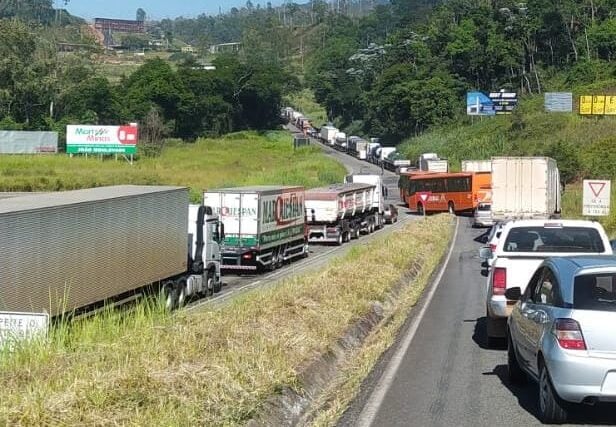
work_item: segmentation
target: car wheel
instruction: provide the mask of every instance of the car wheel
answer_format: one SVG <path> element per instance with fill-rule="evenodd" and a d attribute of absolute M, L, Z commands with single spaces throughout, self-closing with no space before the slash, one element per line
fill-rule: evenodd
<path fill-rule="evenodd" d="M 488 348 L 494 348 L 499 346 L 499 344 L 502 345 L 502 338 L 498 333 L 503 327 L 504 320 L 500 319 L 495 319 L 489 316 L 486 310 L 486 344 Z"/>
<path fill-rule="evenodd" d="M 508 336 L 508 378 L 512 384 L 524 384 L 526 381 L 526 375 L 520 367 L 512 340 L 510 336 Z"/>
<path fill-rule="evenodd" d="M 547 368 L 543 362 L 540 367 L 539 390 L 539 407 L 540 417 L 543 422 L 549 424 L 555 424 L 564 423 L 567 419 L 567 411 L 562 400 L 558 397 L 553 387 Z"/>

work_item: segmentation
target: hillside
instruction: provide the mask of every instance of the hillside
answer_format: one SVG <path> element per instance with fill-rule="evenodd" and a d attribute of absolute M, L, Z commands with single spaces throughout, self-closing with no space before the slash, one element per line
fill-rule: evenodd
<path fill-rule="evenodd" d="M 407 158 L 414 159 L 424 152 L 435 152 L 449 160 L 452 170 L 459 170 L 461 161 L 468 159 L 488 159 L 493 156 L 506 155 L 545 155 L 556 159 L 565 185 L 564 216 L 581 217 L 581 180 L 586 178 L 603 179 L 616 179 L 616 117 L 602 116 L 581 116 L 576 113 L 548 113 L 544 111 L 543 94 L 523 98 L 516 113 L 510 116 L 464 118 L 457 123 L 435 128 L 417 137 L 407 139 L 398 148 Z M 611 66 L 603 65 L 604 79 L 576 86 L 573 92 L 576 106 L 580 95 L 607 93 L 612 93 L 616 87 L 616 71 Z M 611 217 L 602 220 L 612 233 L 616 233 L 616 208 Z M 553 81 L 552 86 L 556 89 L 562 88 L 567 78 Z"/>

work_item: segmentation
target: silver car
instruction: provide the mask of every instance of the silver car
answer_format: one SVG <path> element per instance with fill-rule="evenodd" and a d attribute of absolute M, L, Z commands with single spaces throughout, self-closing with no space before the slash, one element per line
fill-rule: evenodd
<path fill-rule="evenodd" d="M 479 203 L 477 207 L 474 212 L 472 227 L 490 227 L 494 225 L 494 221 L 492 217 L 491 204 L 489 203 Z"/>
<path fill-rule="evenodd" d="M 541 420 L 547 423 L 565 422 L 574 403 L 593 404 L 599 402 L 616 402 L 616 256 L 581 256 L 577 257 L 549 258 L 542 263 L 531 279 L 523 295 L 520 295 L 520 288 L 507 289 L 506 298 L 518 300 L 508 321 L 508 370 L 511 383 L 521 383 L 528 377 L 539 383 L 539 409 Z"/>

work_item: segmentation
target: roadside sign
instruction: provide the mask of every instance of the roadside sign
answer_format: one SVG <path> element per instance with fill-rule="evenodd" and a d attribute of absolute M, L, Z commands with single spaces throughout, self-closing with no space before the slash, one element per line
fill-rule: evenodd
<path fill-rule="evenodd" d="M 611 188 L 611 180 L 583 180 L 583 216 L 605 216 L 609 215 L 610 208 Z"/>
<path fill-rule="evenodd" d="M 423 204 L 425 204 L 431 195 L 431 192 L 419 192 L 417 193 L 419 197 Z"/>
<path fill-rule="evenodd" d="M 136 154 L 137 150 L 138 136 L 138 126 L 103 126 L 81 125 L 68 125 L 66 137 L 67 141 L 66 150 L 68 154 L 120 154 L 129 155 Z"/>
<path fill-rule="evenodd" d="M 30 313 L 8 312 L 0 312 L 0 348 L 22 340 L 45 336 L 47 332 L 49 321 L 49 315 L 45 313 Z"/>

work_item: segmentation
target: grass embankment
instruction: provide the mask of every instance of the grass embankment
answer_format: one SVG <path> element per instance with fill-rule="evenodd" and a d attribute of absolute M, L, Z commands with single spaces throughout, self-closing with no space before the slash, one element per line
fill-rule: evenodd
<path fill-rule="evenodd" d="M 99 425 L 106 424 L 159 425 L 240 425 L 256 415 L 264 401 L 286 386 L 301 388 L 297 372 L 317 355 L 326 352 L 353 322 L 369 311 L 373 301 L 386 301 L 388 292 L 406 276 L 410 282 L 409 288 L 416 298 L 446 249 L 451 230 L 450 216 L 432 216 L 426 221 L 415 221 L 389 236 L 358 247 L 318 272 L 284 281 L 266 290 L 254 290 L 221 307 L 207 307 L 199 311 L 167 315 L 163 311 L 142 306 L 130 314 L 104 313 L 94 318 L 51 331 L 49 344 L 34 343 L 0 359 L 0 387 L 8 391 L 0 402 L 0 420 L 7 425 Z M 412 279 L 408 274 L 410 268 L 415 274 Z"/>
<path fill-rule="evenodd" d="M 159 157 L 141 159 L 132 166 L 124 161 L 106 160 L 102 161 L 95 157 L 69 157 L 65 155 L 46 156 L 0 156 L 0 191 L 51 191 L 84 188 L 119 184 L 180 185 L 190 187 L 192 200 L 199 201 L 202 189 L 242 185 L 265 184 L 285 184 L 313 187 L 342 181 L 346 170 L 341 165 L 315 147 L 307 147 L 293 151 L 291 135 L 284 132 L 269 132 L 262 135 L 252 132 L 241 132 L 218 139 L 203 139 L 193 144 L 179 143 L 167 146 Z"/>
<path fill-rule="evenodd" d="M 308 89 L 306 89 L 294 93 L 286 97 L 285 101 L 287 104 L 311 119 L 313 125 L 320 127 L 328 122 L 327 114 L 323 106 L 316 102 L 313 92 Z"/>
<path fill-rule="evenodd" d="M 545 113 L 543 105 L 543 95 L 522 99 L 517 112 L 513 115 L 488 118 L 466 118 L 457 124 L 437 129 L 404 142 L 400 149 L 409 159 L 416 159 L 421 153 L 436 152 L 442 157 L 449 159 L 452 170 L 459 170 L 461 160 L 488 159 L 493 156 L 511 155 L 516 156 L 546 155 L 556 159 L 563 179 L 568 183 L 563 202 L 563 209 L 565 217 L 581 217 L 582 211 L 580 180 L 585 178 L 600 179 L 616 179 L 616 117 L 584 117 L 575 113 Z M 590 86 L 574 89 L 574 112 L 580 95 L 613 93 L 609 88 L 616 87 L 616 81 L 608 80 Z M 612 234 L 616 233 L 616 209 L 612 209 L 612 215 L 602 220 Z M 613 200 L 616 195 L 616 186 L 613 186 Z"/>

